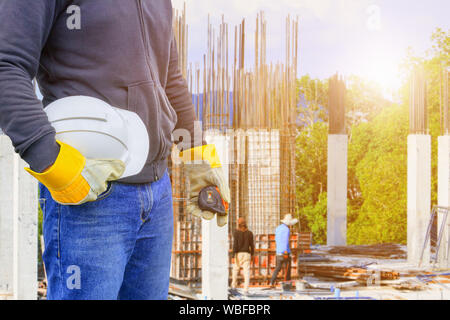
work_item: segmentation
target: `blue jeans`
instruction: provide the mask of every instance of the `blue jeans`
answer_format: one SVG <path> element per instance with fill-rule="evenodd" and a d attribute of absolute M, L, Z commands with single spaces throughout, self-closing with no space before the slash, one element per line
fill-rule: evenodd
<path fill-rule="evenodd" d="M 114 182 L 109 184 L 107 191 L 99 196 L 98 200 L 78 206 L 64 206 L 53 201 L 49 192 L 44 186 L 40 185 L 41 204 L 44 214 L 43 229 L 45 248 L 43 258 L 47 274 L 48 284 L 47 298 L 54 300 L 66 299 L 123 300 L 166 300 L 168 295 L 173 227 L 172 193 L 170 180 L 167 171 L 162 179 L 151 184 L 132 185 Z"/>

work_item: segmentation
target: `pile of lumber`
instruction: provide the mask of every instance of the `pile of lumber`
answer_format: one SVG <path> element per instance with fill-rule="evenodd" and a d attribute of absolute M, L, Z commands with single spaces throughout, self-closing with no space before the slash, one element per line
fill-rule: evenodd
<path fill-rule="evenodd" d="M 360 282 L 366 282 L 370 279 L 383 280 L 394 280 L 399 279 L 400 275 L 398 272 L 383 270 L 370 270 L 362 268 L 349 267 L 345 266 L 319 265 L 310 264 L 302 266 L 299 270 L 301 274 L 306 275 L 304 274 L 313 275 L 319 277 L 338 279 L 349 280 L 354 280 Z"/>
<path fill-rule="evenodd" d="M 348 246 L 340 246 L 330 247 L 327 251 L 328 254 L 354 256 L 360 256 L 380 258 L 393 259 L 406 259 L 406 253 L 402 246 L 397 244 L 379 244 L 377 245 L 370 245 Z"/>

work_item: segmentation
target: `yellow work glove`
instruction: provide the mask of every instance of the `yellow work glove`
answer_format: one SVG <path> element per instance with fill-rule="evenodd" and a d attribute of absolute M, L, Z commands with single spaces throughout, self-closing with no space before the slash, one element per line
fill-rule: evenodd
<path fill-rule="evenodd" d="M 87 202 L 95 201 L 100 194 L 106 191 L 107 187 L 107 182 L 119 179 L 122 175 L 125 169 L 125 164 L 119 160 L 108 160 L 86 159 L 79 151 L 67 144 L 57 141 L 60 146 L 60 152 L 55 162 L 49 169 L 42 173 L 37 173 L 28 168 L 25 168 L 28 172 L 48 188 L 54 200 L 59 203 L 65 205 L 80 205 Z"/>
<path fill-rule="evenodd" d="M 230 193 L 228 184 L 223 172 L 221 164 L 214 145 L 207 145 L 186 150 L 180 153 L 181 159 L 185 166 L 185 171 L 190 183 L 190 189 L 187 210 L 188 214 L 189 214 L 209 220 L 213 219 L 214 213 L 207 211 L 203 211 L 199 208 L 198 201 L 199 193 L 205 188 L 209 186 L 216 186 L 219 190 L 221 196 L 225 202 L 230 203 Z M 228 223 L 228 215 L 222 216 L 217 215 L 217 226 L 222 227 Z"/>

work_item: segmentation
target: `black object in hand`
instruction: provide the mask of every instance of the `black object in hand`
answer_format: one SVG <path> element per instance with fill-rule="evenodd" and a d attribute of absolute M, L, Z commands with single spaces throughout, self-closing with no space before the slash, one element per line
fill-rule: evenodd
<path fill-rule="evenodd" d="M 207 211 L 218 214 L 220 216 L 226 216 L 228 212 L 228 203 L 224 201 L 220 194 L 219 189 L 214 186 L 210 186 L 205 188 L 200 192 L 198 200 L 199 208 L 202 210 Z"/>

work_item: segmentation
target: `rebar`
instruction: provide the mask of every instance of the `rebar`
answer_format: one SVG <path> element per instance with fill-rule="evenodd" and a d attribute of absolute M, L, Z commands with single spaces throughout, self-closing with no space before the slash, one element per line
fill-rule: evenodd
<path fill-rule="evenodd" d="M 425 73 L 423 68 L 417 67 L 414 71 L 410 83 L 410 134 L 428 134 L 428 123 L 427 100 L 427 86 L 425 77 Z"/>
<path fill-rule="evenodd" d="M 256 20 L 254 51 L 255 59 L 253 68 L 246 68 L 246 19 L 234 28 L 234 48 L 229 48 L 229 26 L 223 15 L 217 31 L 212 24 L 208 15 L 207 34 L 207 50 L 203 57 L 202 66 L 187 62 L 188 27 L 186 21 L 186 5 L 182 11 L 174 10 L 174 31 L 180 58 L 180 69 L 186 77 L 189 89 L 192 94 L 197 116 L 202 122 L 204 130 L 215 129 L 227 134 L 229 128 L 233 130 L 231 135 L 229 178 L 232 197 L 229 215 L 229 232 L 234 231 L 239 217 L 246 217 L 250 228 L 256 234 L 272 234 L 279 223 L 281 214 L 294 213 L 295 203 L 295 152 L 297 87 L 298 46 L 298 18 L 294 20 L 289 16 L 285 20 L 286 45 L 284 62 L 267 63 L 267 22 L 263 12 L 258 13 Z M 174 204 L 176 215 L 175 223 L 176 235 L 173 254 L 172 276 L 190 282 L 198 280 L 201 266 L 199 252 L 201 248 L 199 219 L 188 217 L 185 209 L 187 193 L 186 182 L 181 165 L 172 164 L 172 178 L 174 193 Z M 229 59 L 230 52 L 233 58 Z"/>
<path fill-rule="evenodd" d="M 346 134 L 345 121 L 345 93 L 346 89 L 343 79 L 336 74 L 329 81 L 329 134 Z"/>
<path fill-rule="evenodd" d="M 449 114 L 449 85 L 450 71 L 450 67 L 444 67 L 440 73 L 440 98 L 441 120 L 441 125 L 442 131 L 441 129 L 443 135 L 449 135 L 449 130 L 450 126 L 449 121 L 450 121 Z"/>

